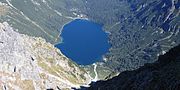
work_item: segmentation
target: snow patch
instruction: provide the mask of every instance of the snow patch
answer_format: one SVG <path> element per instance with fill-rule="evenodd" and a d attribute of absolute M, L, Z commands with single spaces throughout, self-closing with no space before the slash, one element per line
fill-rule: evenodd
<path fill-rule="evenodd" d="M 166 55 L 166 51 L 162 51 L 163 56 L 165 53 Z"/>

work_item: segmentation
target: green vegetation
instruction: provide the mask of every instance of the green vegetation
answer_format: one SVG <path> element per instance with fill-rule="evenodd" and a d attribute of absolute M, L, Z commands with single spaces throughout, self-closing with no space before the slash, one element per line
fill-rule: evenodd
<path fill-rule="evenodd" d="M 59 34 L 61 29 L 62 29 L 65 24 L 71 21 L 76 17 L 71 10 L 71 9 L 76 8 L 74 9 L 82 7 L 81 1 L 63 0 L 56 0 L 43 2 L 43 0 L 32 0 L 35 2 L 33 2 L 30 0 L 12 0 L 10 1 L 8 0 L 9 1 L 11 5 L 10 4 L 11 9 L 9 10 L 8 11 L 6 15 L 0 16 L 0 22 L 6 21 L 10 24 L 16 29 L 18 29 L 18 32 L 32 36 L 42 37 L 46 39 L 47 41 L 52 43 L 53 44 L 60 42 Z M 8 4 L 6 1 L 6 0 L 0 0 L 0 2 L 3 2 Z"/>
<path fill-rule="evenodd" d="M 73 18 L 78 17 L 74 13 L 78 14 L 82 14 L 86 15 L 88 19 L 97 23 L 104 25 L 103 28 L 106 32 L 110 33 L 109 36 L 109 41 L 112 46 L 109 52 L 104 56 L 108 60 L 98 67 L 98 73 L 101 78 L 105 78 L 111 71 L 120 72 L 127 70 L 132 70 L 137 68 L 147 63 L 151 63 L 157 60 L 157 56 L 163 52 L 168 50 L 176 45 L 180 44 L 180 35 L 179 31 L 180 27 L 179 18 L 179 7 L 177 4 L 180 2 L 177 0 L 171 1 L 173 0 L 85 0 L 53 0 L 42 2 L 44 0 L 32 0 L 37 3 L 32 2 L 29 0 L 11 0 L 10 2 L 13 6 L 8 11 L 5 15 L 0 16 L 0 22 L 6 21 L 12 25 L 16 30 L 17 28 L 20 33 L 24 33 L 33 36 L 42 37 L 53 44 L 54 44 L 60 41 L 59 34 L 59 30 L 67 23 L 73 20 Z M 90 73 L 94 76 L 93 70 L 91 66 L 90 69 Z M 0 0 L 0 2 L 8 3 L 5 0 Z M 70 61 L 69 65 L 72 66 Z M 77 66 L 79 65 L 73 64 Z"/>
<path fill-rule="evenodd" d="M 86 14 L 91 20 L 104 25 L 104 30 L 110 33 L 109 37 L 109 41 L 112 46 L 109 53 L 104 56 L 108 59 L 101 67 L 109 68 L 110 70 L 120 72 L 127 70 L 132 70 L 137 68 L 147 63 L 151 63 L 157 60 L 157 56 L 163 52 L 161 51 L 166 51 L 180 43 L 180 33 L 178 33 L 180 28 L 180 23 L 178 22 L 179 18 L 179 14 L 177 12 L 179 7 L 177 6 L 178 0 L 173 0 L 175 1 L 169 0 L 126 0 L 87 0 L 86 4 L 88 8 Z M 102 75 L 104 69 L 99 69 L 99 75 Z M 174 11 L 172 6 L 175 6 Z M 166 5 L 163 7 L 164 3 Z M 170 17 L 167 16 L 170 15 Z"/>

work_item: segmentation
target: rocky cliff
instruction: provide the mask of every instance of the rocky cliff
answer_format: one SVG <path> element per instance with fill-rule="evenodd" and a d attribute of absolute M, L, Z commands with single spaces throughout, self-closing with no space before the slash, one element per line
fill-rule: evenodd
<path fill-rule="evenodd" d="M 96 83 L 92 84 L 92 86 L 86 90 L 179 90 L 180 88 L 180 45 L 176 47 L 170 50 L 170 51 L 163 55 L 160 55 L 158 59 L 159 60 L 154 63 L 150 64 L 146 64 L 142 67 L 139 68 L 139 69 L 131 71 L 127 71 L 123 72 L 119 75 L 118 76 L 113 78 L 106 81 L 99 81 Z"/>
<path fill-rule="evenodd" d="M 52 45 L 51 44 L 46 42 L 44 39 L 36 37 L 31 37 L 26 35 L 20 34 L 16 32 L 11 28 L 7 22 L 3 22 L 5 23 L 0 23 L 0 89 L 3 90 L 32 90 L 37 89 L 35 90 L 56 89 L 69 89 L 72 87 L 78 87 L 81 85 L 86 84 L 90 82 L 90 78 L 88 74 L 81 68 L 66 57 L 57 49 Z"/>

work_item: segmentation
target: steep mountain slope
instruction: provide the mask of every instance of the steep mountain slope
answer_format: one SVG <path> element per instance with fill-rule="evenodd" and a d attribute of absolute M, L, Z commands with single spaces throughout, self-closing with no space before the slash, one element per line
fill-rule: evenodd
<path fill-rule="evenodd" d="M 118 76 L 106 81 L 99 81 L 96 83 L 92 84 L 92 86 L 86 90 L 179 90 L 180 88 L 180 45 L 176 47 L 170 50 L 170 51 L 163 55 L 159 56 L 158 61 L 157 61 L 154 63 L 150 64 L 146 64 L 142 67 L 139 68 L 139 69 L 131 71 L 127 71 L 123 72 L 119 75 Z"/>
<path fill-rule="evenodd" d="M 51 44 L 59 43 L 60 41 L 59 34 L 62 27 L 63 29 L 63 25 L 77 18 L 83 17 L 80 12 L 82 12 L 77 8 L 83 8 L 83 5 L 81 0 L 0 0 L 0 1 L 4 5 L 0 4 L 0 8 L 6 6 L 6 7 L 5 11 L 3 15 L 0 15 L 0 22 L 7 22 L 15 28 L 19 30 L 17 31 L 24 34 L 27 34 L 33 36 L 42 37 L 46 39 L 47 41 L 53 43 Z"/>
<path fill-rule="evenodd" d="M 0 89 L 3 90 L 11 89 L 20 90 L 43 90 L 52 88 L 53 89 L 67 89 L 73 87 L 78 87 L 81 85 L 89 83 L 91 79 L 89 75 L 81 68 L 62 54 L 59 50 L 49 43 L 47 43 L 44 39 L 35 37 L 31 37 L 26 35 L 20 34 L 16 32 L 10 27 L 8 23 L 4 22 L 5 23 L 0 23 Z"/>
<path fill-rule="evenodd" d="M 99 63 L 97 66 L 97 71 L 100 77 L 103 78 L 110 74 L 108 71 L 112 72 L 113 71 L 121 72 L 127 70 L 132 70 L 137 68 L 147 63 L 151 63 L 157 60 L 158 56 L 166 52 L 171 48 L 179 44 L 180 44 L 180 15 L 179 16 L 180 10 L 180 0 L 97 0 L 87 0 L 86 7 L 87 7 L 86 12 L 87 17 L 91 20 L 104 25 L 104 30 L 109 33 L 109 41 L 112 46 L 109 53 L 105 57 L 105 63 Z"/>

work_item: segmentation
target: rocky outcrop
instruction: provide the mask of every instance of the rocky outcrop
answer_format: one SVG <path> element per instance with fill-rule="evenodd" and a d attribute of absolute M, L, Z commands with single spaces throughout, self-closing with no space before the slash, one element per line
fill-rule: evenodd
<path fill-rule="evenodd" d="M 154 63 L 150 64 L 146 64 L 138 69 L 137 70 L 129 71 L 122 72 L 119 76 L 115 77 L 112 79 L 105 81 L 98 81 L 97 83 L 93 84 L 91 84 L 92 86 L 86 90 L 179 90 L 180 88 L 180 45 L 176 47 L 170 50 L 170 51 L 163 55 L 160 55 L 158 59 L 159 60 Z"/>
<path fill-rule="evenodd" d="M 81 68 L 66 57 L 57 49 L 52 45 L 41 38 L 27 36 L 27 35 L 20 34 L 16 32 L 10 27 L 8 23 L 4 22 L 5 23 L 0 23 L 0 89 L 9 90 L 32 90 L 37 89 L 35 90 L 56 89 L 69 89 L 72 87 L 78 87 L 81 85 L 89 83 L 90 79 L 89 75 Z"/>

